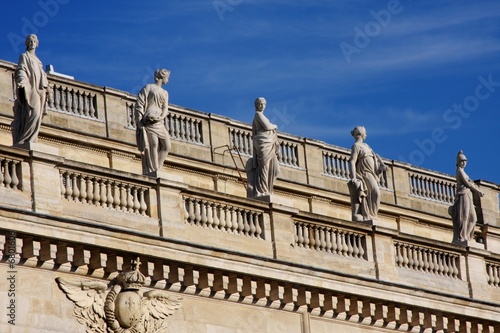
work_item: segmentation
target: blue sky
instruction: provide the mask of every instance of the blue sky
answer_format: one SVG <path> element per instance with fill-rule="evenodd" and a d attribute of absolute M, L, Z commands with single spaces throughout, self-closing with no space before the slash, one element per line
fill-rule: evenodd
<path fill-rule="evenodd" d="M 500 183 L 499 115 L 500 105 L 500 6 L 499 0 L 477 1 L 413 1 L 409 0 L 371 1 L 353 0 L 349 1 L 221 0 L 165 1 L 113 1 L 41 0 L 37 1 L 8 1 L 2 4 L 0 27 L 0 59 L 15 62 L 24 49 L 23 40 L 27 33 L 36 32 L 40 41 L 38 55 L 44 64 L 53 64 L 56 71 L 74 76 L 78 80 L 135 93 L 146 83 L 152 82 L 154 68 L 171 69 L 170 83 L 164 87 L 169 91 L 171 103 L 200 111 L 227 116 L 240 121 L 251 122 L 253 115 L 253 100 L 262 95 L 268 102 L 266 114 L 282 131 L 348 148 L 352 145 L 351 128 L 364 124 L 368 133 L 367 143 L 384 158 L 393 159 L 449 174 L 455 174 L 455 156 L 461 148 L 469 159 L 466 171 L 471 178 Z"/>

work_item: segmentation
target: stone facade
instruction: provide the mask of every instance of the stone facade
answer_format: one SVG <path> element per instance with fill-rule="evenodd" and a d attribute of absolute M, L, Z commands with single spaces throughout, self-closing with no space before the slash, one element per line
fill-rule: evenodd
<path fill-rule="evenodd" d="M 475 198 L 479 220 L 474 235 L 481 243 L 471 242 L 468 247 L 451 244 L 453 228 L 447 209 L 454 201 L 455 177 L 384 159 L 387 169 L 381 178 L 381 202 L 377 223 L 352 222 L 349 192 L 347 187 L 349 150 L 279 132 L 281 173 L 274 186 L 272 203 L 247 199 L 244 167 L 252 151 L 251 126 L 228 118 L 170 105 L 168 119 L 172 148 L 163 169 L 156 178 L 142 175 L 141 159 L 135 143 L 134 95 L 49 74 L 52 96 L 37 142 L 27 150 L 12 147 L 11 132 L 14 64 L 0 61 L 0 248 L 3 254 L 0 278 L 10 283 L 0 285 L 0 332 L 86 332 L 74 315 L 74 304 L 58 286 L 56 278 L 110 283 L 122 272 L 131 270 L 132 260 L 140 258 L 144 292 L 159 290 L 182 299 L 181 307 L 166 319 L 166 332 L 268 333 L 385 332 L 500 332 L 500 240 L 499 185 L 483 181 L 476 182 L 486 196 Z"/>

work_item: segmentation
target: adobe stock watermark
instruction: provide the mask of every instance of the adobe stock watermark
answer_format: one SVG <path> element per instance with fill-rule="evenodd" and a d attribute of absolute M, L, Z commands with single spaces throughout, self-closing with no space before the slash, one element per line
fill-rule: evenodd
<path fill-rule="evenodd" d="M 150 66 L 149 65 L 144 68 L 145 72 L 142 79 L 142 85 L 134 86 L 130 92 L 137 95 L 144 86 L 150 83 L 154 83 L 154 74 L 155 70 L 159 68 L 160 68 L 158 63 L 155 68 L 157 68 L 155 69 L 154 69 Z"/>
<path fill-rule="evenodd" d="M 493 81 L 493 75 L 489 74 L 486 78 L 481 75 L 477 78 L 479 82 L 475 89 L 473 94 L 465 97 L 462 103 L 454 103 L 452 107 L 445 110 L 442 117 L 445 124 L 450 125 L 451 129 L 456 130 L 460 128 L 463 123 L 464 119 L 466 119 L 479 108 L 481 101 L 485 101 L 495 92 L 497 87 L 500 87 L 500 81 Z M 443 127 L 437 127 L 430 132 L 430 136 L 422 140 L 413 140 L 417 148 L 411 151 L 407 159 L 400 155 L 398 159 L 404 162 L 419 166 L 423 164 L 426 158 L 432 155 L 436 150 L 437 145 L 445 142 L 448 138 Z"/>
<path fill-rule="evenodd" d="M 41 10 L 36 11 L 30 18 L 23 16 L 21 19 L 22 23 L 20 35 L 14 32 L 8 32 L 7 37 L 14 51 L 18 53 L 24 50 L 25 38 L 29 35 L 38 33 L 39 29 L 47 25 L 51 18 L 55 17 L 59 12 L 61 5 L 67 5 L 71 0 L 39 0 L 37 3 Z"/>
<path fill-rule="evenodd" d="M 279 131 L 284 131 L 285 128 L 289 125 L 294 122 L 295 118 L 295 114 L 290 114 L 287 112 L 287 108 L 285 105 L 282 110 L 280 110 L 276 108 L 271 109 L 271 110 L 267 112 L 270 114 L 270 122 L 277 125 Z"/>
<path fill-rule="evenodd" d="M 224 14 L 227 12 L 233 12 L 236 6 L 240 5 L 243 1 L 244 0 L 213 0 L 212 4 L 215 10 L 218 15 L 221 22 L 224 21 Z"/>
<path fill-rule="evenodd" d="M 373 10 L 370 11 L 370 15 L 375 19 L 368 22 L 364 25 L 363 29 L 357 26 L 353 28 L 354 32 L 353 45 L 346 42 L 341 42 L 339 46 L 347 63 L 350 64 L 352 61 L 352 56 L 355 54 L 359 55 L 363 49 L 367 47 L 371 43 L 372 39 L 378 36 L 382 31 L 385 28 L 391 23 L 393 14 L 394 15 L 400 14 L 404 9 L 399 0 L 389 0 L 386 7 L 388 9 L 382 9 L 377 12 Z"/>
<path fill-rule="evenodd" d="M 6 281 L 8 302 L 7 303 L 7 311 L 8 323 L 15 326 L 16 314 L 16 299 L 17 273 L 15 265 L 16 245 L 16 231 L 9 231 L 6 241 L 6 245 L 7 253 L 8 257 L 7 262 L 9 266 L 7 272 Z"/>

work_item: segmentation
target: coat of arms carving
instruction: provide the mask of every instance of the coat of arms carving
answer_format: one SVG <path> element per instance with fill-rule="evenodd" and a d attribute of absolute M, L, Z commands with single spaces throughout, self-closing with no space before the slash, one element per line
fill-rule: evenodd
<path fill-rule="evenodd" d="M 60 277 L 56 278 L 57 283 L 68 299 L 74 302 L 74 312 L 78 322 L 86 327 L 87 333 L 157 333 L 164 332 L 167 324 L 165 319 L 176 311 L 180 306 L 181 298 L 174 297 L 164 291 L 152 290 L 144 292 L 141 290 L 145 281 L 145 277 L 139 270 L 139 260 L 131 271 L 119 273 L 109 284 L 97 281 L 81 280 L 80 281 L 64 279 Z"/>

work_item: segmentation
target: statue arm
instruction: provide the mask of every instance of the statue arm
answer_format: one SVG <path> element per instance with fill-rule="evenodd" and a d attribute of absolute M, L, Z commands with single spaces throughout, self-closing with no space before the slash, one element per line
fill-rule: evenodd
<path fill-rule="evenodd" d="M 261 112 L 257 112 L 256 114 L 256 118 L 257 120 L 264 130 L 269 131 L 273 130 L 277 130 L 277 125 L 272 124 L 266 116 Z"/>
<path fill-rule="evenodd" d="M 480 196 L 480 197 L 484 196 L 484 192 L 481 191 L 478 187 L 468 176 L 463 169 L 459 168 L 457 174 L 457 178 L 459 177 L 463 185 L 468 188 L 473 192 L 474 192 Z"/>
<path fill-rule="evenodd" d="M 168 114 L 169 96 L 167 91 L 163 91 L 165 92 L 165 100 L 163 104 L 162 113 L 160 117 L 160 120 L 162 120 L 166 118 Z"/>
<path fill-rule="evenodd" d="M 356 164 L 358 156 L 358 149 L 357 145 L 353 145 L 351 149 L 351 153 L 349 161 L 350 170 L 349 171 L 349 178 L 352 180 L 356 180 Z"/>
<path fill-rule="evenodd" d="M 147 95 L 146 88 L 147 87 L 143 87 L 139 93 L 135 104 L 135 116 L 137 127 L 137 128 L 141 128 L 143 125 L 141 121 L 142 121 L 145 112 L 146 98 Z"/>

